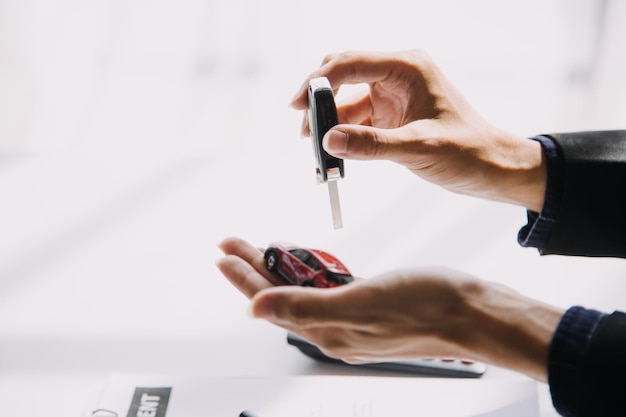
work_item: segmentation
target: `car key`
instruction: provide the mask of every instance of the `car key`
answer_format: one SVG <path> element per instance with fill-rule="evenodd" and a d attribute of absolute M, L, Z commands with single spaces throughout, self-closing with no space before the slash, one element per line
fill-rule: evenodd
<path fill-rule="evenodd" d="M 322 141 L 325 134 L 334 126 L 338 124 L 338 117 L 332 89 L 326 76 L 310 79 L 308 92 L 309 114 L 309 124 L 312 143 L 316 160 L 316 176 L 319 184 L 327 183 L 331 207 L 334 228 L 338 229 L 343 227 L 342 217 L 338 190 L 337 181 L 344 177 L 344 163 L 342 159 L 330 155 L 322 148 Z"/>

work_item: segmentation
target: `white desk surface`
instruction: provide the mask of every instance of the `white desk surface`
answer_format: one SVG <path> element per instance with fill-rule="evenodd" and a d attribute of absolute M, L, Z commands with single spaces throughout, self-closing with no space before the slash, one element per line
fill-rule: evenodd
<path fill-rule="evenodd" d="M 624 308 L 624 263 L 616 260 L 546 257 L 518 247 L 514 237 L 526 214 L 522 209 L 450 194 L 412 176 L 402 169 L 387 163 L 347 163 L 347 177 L 340 185 L 345 229 L 333 231 L 326 191 L 316 185 L 308 168 L 310 150 L 297 143 L 284 151 L 282 164 L 271 166 L 251 152 L 232 159 L 178 155 L 147 155 L 73 150 L 7 157 L 0 168 L 0 332 L 0 415 L 11 417 L 41 415 L 65 417 L 81 415 L 103 387 L 107 375 L 112 371 L 217 375 L 282 375 L 351 372 L 315 362 L 285 343 L 285 331 L 246 315 L 247 301 L 218 272 L 213 262 L 221 255 L 215 245 L 226 236 L 239 235 L 261 246 L 272 240 L 286 240 L 327 249 L 344 260 L 355 275 L 367 277 L 398 266 L 444 264 L 510 285 L 522 292 L 561 306 L 578 303 L 605 309 Z M 553 416 L 545 385 L 538 385 L 542 401 L 542 416 Z M 483 378 L 518 378 L 515 374 L 492 367 Z"/>

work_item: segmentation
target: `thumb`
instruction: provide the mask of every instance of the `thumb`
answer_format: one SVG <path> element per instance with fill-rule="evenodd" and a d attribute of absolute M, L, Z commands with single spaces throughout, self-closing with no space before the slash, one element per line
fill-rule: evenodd
<path fill-rule="evenodd" d="M 323 147 L 327 152 L 335 157 L 353 159 L 392 159 L 392 153 L 394 148 L 392 139 L 389 134 L 395 130 L 375 128 L 375 127 L 356 125 L 337 125 L 328 131 L 323 138 Z"/>
<path fill-rule="evenodd" d="M 251 312 L 254 318 L 262 318 L 281 326 L 294 326 L 300 328 L 315 327 L 337 324 L 341 321 L 336 313 L 340 310 L 341 303 L 338 297 L 342 293 L 332 288 L 326 289 L 305 288 L 296 286 L 278 286 L 259 291 L 251 300 Z"/>

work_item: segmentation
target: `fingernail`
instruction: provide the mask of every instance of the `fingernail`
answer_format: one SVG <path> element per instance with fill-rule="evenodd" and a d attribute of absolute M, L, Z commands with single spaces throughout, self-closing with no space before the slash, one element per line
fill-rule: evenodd
<path fill-rule="evenodd" d="M 327 132 L 323 139 L 323 146 L 326 151 L 332 153 L 338 153 L 342 154 L 346 153 L 347 149 L 348 141 L 348 135 L 344 132 L 337 130 L 332 129 Z"/>

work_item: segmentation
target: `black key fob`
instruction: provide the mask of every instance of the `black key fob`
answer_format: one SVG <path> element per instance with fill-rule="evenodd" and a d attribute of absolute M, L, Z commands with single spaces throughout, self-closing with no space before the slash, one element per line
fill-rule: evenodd
<path fill-rule="evenodd" d="M 321 183 L 337 180 L 344 177 L 344 161 L 329 154 L 322 148 L 322 140 L 325 134 L 334 126 L 338 124 L 338 118 L 333 91 L 327 78 L 325 77 L 310 79 L 308 92 L 309 112 L 309 124 L 312 143 L 316 159 L 316 173 L 318 182 Z"/>

